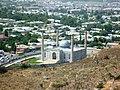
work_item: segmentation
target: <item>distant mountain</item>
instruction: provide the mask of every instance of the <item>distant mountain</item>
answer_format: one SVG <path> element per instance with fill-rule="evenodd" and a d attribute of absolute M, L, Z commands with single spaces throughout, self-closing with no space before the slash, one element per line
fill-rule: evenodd
<path fill-rule="evenodd" d="M 64 2 L 73 1 L 89 1 L 102 2 L 120 2 L 120 0 L 60 0 Z"/>

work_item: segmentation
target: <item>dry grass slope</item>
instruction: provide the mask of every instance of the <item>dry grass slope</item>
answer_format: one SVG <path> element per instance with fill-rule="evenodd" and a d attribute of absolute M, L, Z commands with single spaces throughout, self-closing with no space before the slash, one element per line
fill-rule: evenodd
<path fill-rule="evenodd" d="M 68 64 L 61 65 L 57 67 L 39 68 L 20 69 L 9 70 L 7 73 L 3 74 L 0 75 L 0 90 L 81 90 L 79 89 L 83 90 L 87 89 L 88 90 L 94 90 L 94 89 L 101 81 L 104 85 L 104 89 L 102 90 L 109 90 L 112 84 L 109 83 L 113 83 L 112 81 L 113 78 L 119 75 L 120 75 L 120 48 L 116 47 L 118 48 L 105 49 L 99 52 L 95 57 L 96 58 L 88 58 L 84 60 L 79 61 Z M 120 85 L 119 80 L 116 80 L 114 83 L 117 83 L 116 86 L 114 85 L 115 88 L 118 88 L 114 90 L 120 90 Z"/>

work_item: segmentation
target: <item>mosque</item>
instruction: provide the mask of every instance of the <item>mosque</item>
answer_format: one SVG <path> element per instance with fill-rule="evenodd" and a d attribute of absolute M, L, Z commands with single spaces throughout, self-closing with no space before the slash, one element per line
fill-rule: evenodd
<path fill-rule="evenodd" d="M 82 47 L 74 46 L 73 41 L 74 41 L 74 37 L 73 33 L 71 36 L 71 40 L 63 40 L 59 42 L 59 37 L 57 32 L 56 37 L 56 47 L 48 48 L 49 49 L 44 49 L 44 35 L 42 32 L 42 38 L 41 53 L 41 57 L 42 61 L 53 61 L 61 63 L 67 62 L 71 62 L 83 59 L 86 57 L 87 45 L 87 37 L 86 39 L 87 35 L 87 31 L 85 34 L 85 38 L 84 47 Z"/>

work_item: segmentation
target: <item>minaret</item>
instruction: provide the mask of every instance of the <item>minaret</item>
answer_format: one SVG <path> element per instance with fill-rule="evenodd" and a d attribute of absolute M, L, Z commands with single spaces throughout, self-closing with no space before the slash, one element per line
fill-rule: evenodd
<path fill-rule="evenodd" d="M 42 32 L 42 34 L 41 39 L 42 37 L 41 44 L 41 60 L 44 61 L 44 32 Z"/>
<path fill-rule="evenodd" d="M 74 61 L 73 60 L 73 50 L 74 46 L 73 43 L 74 39 L 74 35 L 72 33 L 71 36 L 71 58 L 70 62 Z"/>
<path fill-rule="evenodd" d="M 57 29 L 56 34 L 56 47 L 60 46 L 59 45 L 59 34 Z"/>
<path fill-rule="evenodd" d="M 84 47 L 86 51 L 86 55 L 87 53 L 87 31 L 85 31 L 85 35 L 84 42 Z"/>
<path fill-rule="evenodd" d="M 82 43 L 81 40 L 82 39 L 81 34 L 81 30 L 79 34 L 80 36 L 80 45 Z"/>

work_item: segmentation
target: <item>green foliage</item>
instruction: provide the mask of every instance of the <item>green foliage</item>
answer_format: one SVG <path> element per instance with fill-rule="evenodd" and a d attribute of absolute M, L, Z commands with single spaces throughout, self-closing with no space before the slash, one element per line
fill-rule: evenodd
<path fill-rule="evenodd" d="M 100 83 L 95 87 L 99 88 L 103 88 L 104 86 L 104 84 L 102 83 Z"/>
<path fill-rule="evenodd" d="M 19 52 L 18 55 L 20 56 L 24 55 L 24 52 Z"/>
<path fill-rule="evenodd" d="M 98 33 L 99 32 L 95 32 L 94 31 L 93 36 L 107 36 L 108 35 L 108 31 L 104 30 L 102 30 Z"/>
<path fill-rule="evenodd" d="M 6 73 L 7 72 L 7 68 L 5 67 L 1 67 L 0 65 L 0 73 Z"/>
<path fill-rule="evenodd" d="M 95 36 L 99 36 L 101 34 L 96 32 L 95 32 L 91 35 Z"/>
<path fill-rule="evenodd" d="M 68 40 L 72 39 L 71 38 L 71 36 L 70 35 L 66 35 L 65 39 Z"/>
<path fill-rule="evenodd" d="M 111 17 L 111 20 L 115 22 L 120 20 L 119 19 L 118 17 L 117 17 Z"/>
<path fill-rule="evenodd" d="M 41 63 L 36 61 L 40 59 L 34 57 L 32 58 L 24 60 L 28 63 L 27 64 L 31 65 L 36 64 L 37 64 Z"/>
<path fill-rule="evenodd" d="M 8 39 L 0 39 L 0 49 L 3 49 L 5 51 L 9 52 L 9 51 L 13 51 L 16 52 L 16 46 L 15 43 L 17 43 L 17 44 L 24 44 L 24 45 L 28 45 L 29 40 L 30 42 L 38 42 L 37 38 L 38 38 L 38 35 L 35 34 L 32 35 L 30 33 L 27 33 L 25 35 L 22 35 L 23 34 L 17 33 L 16 31 L 14 34 L 16 35 L 16 37 L 10 37 Z M 7 46 L 11 46 L 11 48 L 9 48 Z M 6 46 L 6 45 L 8 45 Z"/>
<path fill-rule="evenodd" d="M 9 18 L 14 19 L 18 21 L 19 20 L 33 21 L 44 21 L 42 22 L 47 21 L 47 19 L 50 17 L 46 14 L 30 14 L 18 13 L 14 13 L 13 15 L 12 10 L 16 10 L 17 11 L 16 7 L 8 6 L 6 7 L 4 7 L 0 9 L 0 18 Z"/>
<path fill-rule="evenodd" d="M 101 30 L 100 32 L 100 36 L 107 36 L 108 35 L 108 31 L 104 30 Z"/>
<path fill-rule="evenodd" d="M 69 26 L 73 27 L 77 26 L 77 21 L 76 20 L 78 19 L 74 18 L 73 18 L 69 16 L 70 17 L 66 16 L 63 16 L 61 19 L 61 23 L 65 25 L 69 25 Z"/>
<path fill-rule="evenodd" d="M 31 38 L 30 42 L 37 42 L 35 43 L 39 42 L 37 39 L 37 38 Z"/>
<path fill-rule="evenodd" d="M 0 49 L 5 51 L 8 52 L 11 50 L 5 45 L 8 44 L 8 40 L 6 40 L 0 39 Z"/>
<path fill-rule="evenodd" d="M 113 26 L 113 30 L 120 30 L 120 25 L 118 24 L 114 25 Z"/>
<path fill-rule="evenodd" d="M 120 41 L 120 37 L 112 37 L 112 41 Z"/>
<path fill-rule="evenodd" d="M 106 31 L 111 32 L 112 30 L 112 25 L 110 24 L 106 25 L 104 27 Z"/>
<path fill-rule="evenodd" d="M 16 51 L 16 46 L 14 42 L 12 42 L 11 47 L 11 51 L 14 51 L 15 54 Z"/>
<path fill-rule="evenodd" d="M 0 25 L 0 34 L 3 30 L 3 27 L 4 26 Z"/>
<path fill-rule="evenodd" d="M 27 64 L 23 64 L 22 63 L 21 68 L 25 69 L 30 67 L 31 66 Z"/>
<path fill-rule="evenodd" d="M 31 42 L 40 42 L 36 39 L 39 37 L 35 34 L 33 34 L 32 36 L 31 34 L 30 41 Z"/>
<path fill-rule="evenodd" d="M 44 35 L 44 39 L 50 39 L 50 36 L 48 35 Z"/>
<path fill-rule="evenodd" d="M 67 27 L 63 29 L 66 31 L 70 31 L 71 30 Z"/>
<path fill-rule="evenodd" d="M 102 16 L 101 14 L 98 14 L 96 17 L 97 20 L 100 20 Z"/>
<path fill-rule="evenodd" d="M 67 13 L 67 10 L 65 9 L 57 9 L 53 11 L 56 11 L 54 12 L 66 13 Z"/>
<path fill-rule="evenodd" d="M 88 46 L 90 47 L 97 46 L 97 42 L 90 42 L 90 44 Z"/>
<path fill-rule="evenodd" d="M 91 27 L 89 26 L 85 28 L 85 30 L 90 31 L 91 29 Z"/>
<path fill-rule="evenodd" d="M 100 41 L 96 44 L 98 44 L 98 46 L 103 46 L 102 42 Z"/>
<path fill-rule="evenodd" d="M 94 41 L 90 42 L 88 46 L 91 47 L 98 46 L 98 48 L 102 48 L 103 47 L 100 47 L 104 45 L 102 43 L 107 41 L 102 38 L 96 39 L 98 38 L 94 38 Z"/>

